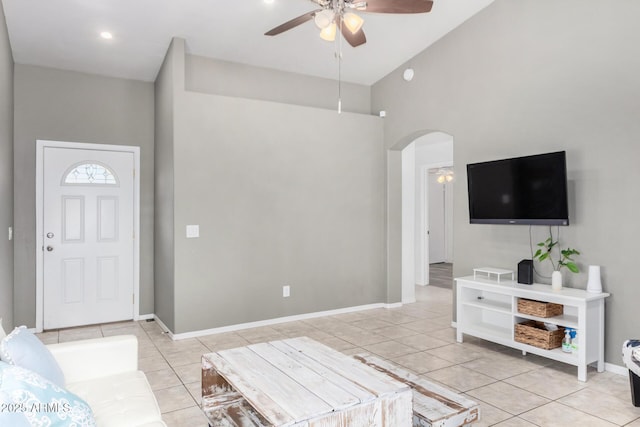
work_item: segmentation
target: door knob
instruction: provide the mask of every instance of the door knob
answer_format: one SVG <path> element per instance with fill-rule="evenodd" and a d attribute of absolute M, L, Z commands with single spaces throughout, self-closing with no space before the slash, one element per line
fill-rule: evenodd
<path fill-rule="evenodd" d="M 52 251 L 53 251 L 54 248 L 52 246 L 48 246 L 46 247 L 47 251 L 51 252 Z"/>

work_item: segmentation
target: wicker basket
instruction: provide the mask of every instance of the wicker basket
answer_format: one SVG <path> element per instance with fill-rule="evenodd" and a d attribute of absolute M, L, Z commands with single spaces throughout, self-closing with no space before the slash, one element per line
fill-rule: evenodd
<path fill-rule="evenodd" d="M 518 312 L 524 314 L 545 318 L 562 315 L 563 313 L 563 305 L 553 303 L 536 301 L 527 299 L 519 298 L 518 301 Z"/>
<path fill-rule="evenodd" d="M 563 338 L 565 334 L 563 327 L 558 326 L 558 329 L 554 331 L 548 331 L 545 327 L 543 322 L 529 320 L 515 325 L 515 332 L 514 341 L 530 345 L 548 350 L 561 347 Z"/>

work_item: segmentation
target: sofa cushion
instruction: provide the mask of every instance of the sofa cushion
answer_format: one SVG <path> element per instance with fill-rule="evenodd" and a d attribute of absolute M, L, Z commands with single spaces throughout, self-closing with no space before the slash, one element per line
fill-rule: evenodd
<path fill-rule="evenodd" d="M 2 323 L 2 318 L 0 318 L 0 340 L 2 340 L 6 335 L 6 334 L 3 328 Z"/>
<path fill-rule="evenodd" d="M 23 427 L 31 427 L 31 423 L 27 420 L 23 414 L 18 412 L 0 412 L 0 426 Z"/>
<path fill-rule="evenodd" d="M 52 354 L 40 340 L 31 332 L 27 330 L 25 326 L 21 326 L 16 328 L 8 335 L 0 341 L 0 360 L 10 364 L 20 366 L 29 370 L 36 372 L 61 387 L 65 386 L 64 376 L 58 364 Z"/>
<path fill-rule="evenodd" d="M 73 426 L 94 427 L 96 424 L 90 407 L 82 399 L 35 372 L 0 361 L 0 400 L 4 412 L 8 412 L 10 414 L 2 414 L 4 418 L 0 418 L 1 424 L 14 426 L 32 425 L 56 427 Z"/>
<path fill-rule="evenodd" d="M 163 425 L 160 411 L 150 386 L 143 372 L 139 371 L 133 371 L 108 377 L 76 382 L 67 384 L 68 389 L 85 399 L 92 409 L 97 423 L 102 427 L 141 426 Z"/>

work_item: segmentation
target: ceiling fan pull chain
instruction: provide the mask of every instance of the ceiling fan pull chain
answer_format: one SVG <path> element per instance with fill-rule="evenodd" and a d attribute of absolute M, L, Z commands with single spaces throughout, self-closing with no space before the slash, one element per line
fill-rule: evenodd
<path fill-rule="evenodd" d="M 338 65 L 338 114 L 341 114 L 342 109 L 341 96 L 341 74 L 342 52 L 342 37 L 337 37 L 337 41 L 338 51 L 337 55 Z M 340 34 L 342 34 L 342 29 L 343 21 L 341 16 L 339 20 L 340 28 Z"/>

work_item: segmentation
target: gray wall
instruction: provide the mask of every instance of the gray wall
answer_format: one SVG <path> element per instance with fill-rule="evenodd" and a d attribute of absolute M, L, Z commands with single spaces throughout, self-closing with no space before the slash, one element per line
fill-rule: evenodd
<path fill-rule="evenodd" d="M 156 83 L 157 174 L 165 183 L 156 185 L 167 193 L 156 201 L 157 234 L 156 249 L 156 313 L 175 334 L 279 317 L 386 301 L 384 257 L 384 156 L 381 119 L 371 116 L 244 98 L 236 93 L 231 97 L 185 90 L 184 41 L 174 38 Z M 215 61 L 191 61 L 189 73 L 193 76 L 210 70 Z M 200 238 L 187 239 L 185 233 L 186 225 L 200 225 Z M 291 298 L 282 298 L 282 285 L 291 285 Z"/>
<path fill-rule="evenodd" d="M 173 39 L 155 82 L 155 223 L 154 245 L 155 257 L 154 267 L 155 287 L 155 315 L 171 330 L 175 330 L 175 281 L 174 206 L 175 202 L 174 189 L 174 112 L 175 92 L 183 88 L 184 82 L 184 39 Z"/>
<path fill-rule="evenodd" d="M 176 333 L 385 301 L 384 257 L 384 170 L 382 136 L 382 120 L 376 117 L 268 102 L 185 92 L 177 99 L 175 114 L 175 264 Z M 189 224 L 200 225 L 200 239 L 185 239 L 185 227 Z M 291 286 L 291 298 L 281 297 L 284 284 Z"/>
<path fill-rule="evenodd" d="M 7 228 L 13 225 L 13 101 L 13 82 L 14 64 L 3 10 L 0 5 L 0 201 L 0 318 L 3 318 L 4 329 L 11 330 L 13 323 L 13 242 L 7 239 Z"/>
<path fill-rule="evenodd" d="M 372 116 L 243 98 L 235 92 L 233 97 L 185 90 L 185 48 L 183 39 L 173 39 L 156 82 L 156 315 L 176 334 L 285 316 L 386 301 L 384 257 L 384 155 L 381 119 Z M 191 75 L 202 75 L 203 70 L 195 70 L 202 62 L 205 71 L 211 71 L 212 62 L 191 61 Z M 200 225 L 200 238 L 186 239 L 186 225 Z M 282 298 L 282 285 L 291 285 L 291 298 Z"/>
<path fill-rule="evenodd" d="M 141 229 L 140 288 L 141 314 L 152 313 L 154 309 L 153 282 L 153 271 L 154 119 L 154 99 L 153 84 L 39 67 L 15 64 L 15 120 L 14 124 L 15 210 L 15 264 L 14 315 L 15 323 L 35 327 L 35 285 L 36 281 L 35 244 L 35 148 L 37 139 L 138 146 L 141 147 Z"/>
<path fill-rule="evenodd" d="M 589 264 L 602 265 L 604 288 L 613 295 L 606 302 L 606 361 L 620 365 L 620 347 L 623 340 L 637 335 L 636 301 L 640 300 L 640 289 L 633 281 L 637 270 L 632 260 L 640 233 L 640 169 L 637 165 L 640 149 L 637 138 L 640 133 L 640 57 L 637 53 L 640 40 L 637 18 L 640 14 L 640 2 L 623 0 L 611 4 L 588 0 L 539 3 L 535 0 L 496 0 L 493 4 L 412 60 L 416 75 L 411 83 L 401 80 L 402 66 L 375 85 L 372 92 L 372 110 L 388 110 L 385 122 L 385 145 L 397 149 L 411 139 L 409 135 L 426 129 L 441 130 L 454 136 L 454 164 L 457 174 L 454 197 L 454 276 L 469 275 L 473 267 L 487 265 L 514 269 L 519 259 L 530 258 L 529 229 L 525 226 L 469 225 L 465 165 L 472 162 L 559 150 L 567 150 L 570 187 L 570 226 L 561 228 L 561 243 L 581 249 L 580 263 L 584 272 Z M 398 157 L 394 154 L 389 157 L 389 187 L 396 192 Z M 587 274 L 572 275 L 564 273 L 569 286 L 585 288 Z M 547 231 L 544 227 L 533 227 L 533 243 L 545 239 Z M 397 204 L 390 204 L 391 218 L 397 216 Z M 394 257 L 390 262 L 390 270 L 400 261 Z M 398 227 L 397 221 L 390 224 L 393 230 Z"/>
<path fill-rule="evenodd" d="M 338 94 L 338 83 L 334 80 L 302 75 L 295 73 L 285 72 L 191 55 L 187 55 L 185 62 L 185 85 L 187 90 L 197 92 L 271 101 L 336 110 Z M 342 110 L 345 111 L 369 114 L 371 105 L 371 87 L 357 84 L 343 82 L 341 86 Z"/>

